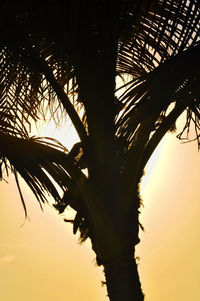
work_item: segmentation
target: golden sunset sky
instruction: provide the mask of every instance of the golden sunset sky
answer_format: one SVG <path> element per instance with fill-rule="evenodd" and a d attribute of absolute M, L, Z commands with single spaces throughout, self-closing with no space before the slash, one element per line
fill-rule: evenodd
<path fill-rule="evenodd" d="M 145 301 L 200 301 L 200 280 L 199 276 L 200 268 L 200 184 L 199 180 L 200 156 L 195 142 L 188 144 L 183 144 L 173 135 L 169 132 L 160 144 L 146 168 L 146 173 L 142 185 L 142 195 L 145 207 L 141 209 L 141 220 L 146 232 L 140 234 L 141 242 L 137 249 L 137 254 L 140 258 L 139 267 L 143 290 L 146 296 Z M 72 234 L 72 225 L 63 222 L 63 217 L 58 215 L 49 205 L 45 205 L 42 211 L 28 188 L 23 185 L 24 196 L 27 204 L 30 221 L 28 219 L 24 224 L 24 214 L 17 189 L 12 177 L 6 179 L 9 184 L 4 181 L 0 182 L 0 232 L 0 301 L 74 301 L 83 300 L 106 301 L 106 289 L 100 285 L 104 279 L 102 269 L 95 266 L 95 256 L 88 242 L 81 246 L 77 243 L 78 237 Z M 62 131 L 56 133 L 52 133 L 60 140 L 65 137 L 66 145 L 72 145 L 75 138 L 69 130 L 65 136 Z M 42 136 L 48 135 L 49 125 L 40 132 Z"/>

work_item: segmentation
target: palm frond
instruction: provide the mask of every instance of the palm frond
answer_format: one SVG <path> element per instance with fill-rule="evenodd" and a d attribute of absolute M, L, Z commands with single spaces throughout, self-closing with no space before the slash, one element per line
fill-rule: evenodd
<path fill-rule="evenodd" d="M 129 31 L 125 40 L 123 38 L 119 44 L 117 68 L 118 72 L 132 74 L 132 76 L 137 77 L 155 69 L 158 65 L 173 56 L 185 50 L 198 44 L 200 40 L 200 4 L 198 0 L 186 1 L 160 0 L 154 1 L 142 1 L 136 10 L 136 5 L 130 5 L 126 12 Z"/>
<path fill-rule="evenodd" d="M 157 112 L 156 118 L 152 121 L 151 128 L 152 133 L 156 128 L 156 124 L 159 119 L 166 115 L 167 110 L 172 103 L 184 102 L 192 111 L 196 113 L 196 122 L 199 117 L 198 110 L 199 112 L 199 81 L 200 77 L 199 70 L 199 59 L 200 45 L 196 45 L 172 57 L 150 72 L 130 82 L 129 86 L 119 99 L 120 102 L 123 103 L 123 110 L 119 112 L 119 116 L 116 121 L 116 133 L 118 137 L 122 136 L 129 141 L 131 145 L 138 135 L 138 129 L 141 123 L 146 119 L 151 117 Z"/>
<path fill-rule="evenodd" d="M 69 158 L 64 149 L 54 141 L 48 142 L 38 138 L 22 139 L 6 134 L 1 133 L 0 136 L 1 148 L 0 153 L 1 169 L 6 168 L 7 172 L 14 172 L 19 188 L 19 184 L 17 174 L 20 174 L 21 176 L 30 188 L 36 197 L 39 203 L 47 201 L 47 194 L 51 195 L 57 203 L 62 201 L 62 196 L 60 196 L 55 184 L 56 182 L 63 191 L 76 187 L 76 181 L 80 180 L 81 177 L 86 178 L 76 166 L 73 161 Z M 24 205 L 24 201 L 22 196 L 21 198 Z M 20 189 L 19 189 L 21 197 L 22 195 Z M 61 152 L 58 148 L 62 148 Z"/>
<path fill-rule="evenodd" d="M 77 89 L 76 77 L 75 77 L 72 64 L 68 58 L 68 55 L 63 43 L 60 46 L 61 40 L 59 29 L 61 25 L 59 17 L 55 11 L 59 9 L 59 5 L 55 5 L 55 10 L 52 2 L 42 16 L 42 12 L 47 6 L 36 3 L 33 10 L 28 4 L 19 3 L 19 6 L 6 1 L 2 4 L 1 19 L 1 26 L 5 29 L 1 32 L 0 53 L 0 59 L 1 89 L 0 102 L 5 104 L 10 107 L 13 106 L 13 110 L 18 112 L 18 120 L 23 127 L 23 121 L 31 118 L 35 120 L 39 118 L 39 113 L 43 113 L 44 106 L 50 107 L 52 113 L 56 110 L 55 105 L 62 103 L 65 113 L 67 112 L 72 120 L 76 129 L 82 140 L 87 136 L 84 126 L 79 115 L 74 106 L 78 98 L 74 97 Z M 52 18 L 54 19 L 57 26 L 52 26 L 52 31 L 46 28 Z"/>

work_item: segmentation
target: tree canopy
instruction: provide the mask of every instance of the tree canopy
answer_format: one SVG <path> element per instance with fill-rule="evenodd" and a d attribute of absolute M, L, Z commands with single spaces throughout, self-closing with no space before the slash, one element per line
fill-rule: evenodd
<path fill-rule="evenodd" d="M 194 121 L 198 136 L 199 103 L 198 99 L 199 67 L 199 1 L 143 1 L 120 1 L 120 3 L 99 1 L 66 1 L 42 1 L 30 1 L 26 4 L 22 1 L 2 1 L 1 8 L 1 64 L 0 68 L 1 78 L 1 133 L 27 138 L 30 118 L 36 120 L 38 112 L 47 102 L 53 107 L 56 101 L 60 102 L 62 110 L 66 111 L 73 123 L 82 141 L 86 140 L 90 126 L 90 119 L 103 115 L 105 124 L 112 121 L 112 130 L 119 141 L 129 149 L 144 126 L 141 122 L 147 114 L 155 115 L 149 123 L 152 134 L 159 126 L 159 131 L 149 137 L 145 144 L 145 155 L 149 157 L 155 140 L 159 139 L 157 134 L 169 129 L 171 124 L 167 125 L 167 121 L 161 122 L 171 104 L 175 104 L 174 114 L 167 117 L 175 120 L 179 114 L 179 110 L 187 109 L 187 120 L 184 130 L 188 129 L 191 121 Z M 110 100 L 99 94 L 104 85 L 108 85 L 112 95 L 115 88 L 115 77 L 120 76 L 124 77 L 129 76 L 125 84 L 120 87 L 123 92 L 119 97 L 111 95 Z M 84 90 L 88 84 L 91 89 L 97 85 L 100 101 L 93 97 L 91 101 L 84 99 Z M 80 117 L 72 103 L 72 97 L 74 103 L 81 103 L 83 110 Z M 106 112 L 111 113 L 106 119 Z M 82 77 L 86 78 L 82 85 Z"/>

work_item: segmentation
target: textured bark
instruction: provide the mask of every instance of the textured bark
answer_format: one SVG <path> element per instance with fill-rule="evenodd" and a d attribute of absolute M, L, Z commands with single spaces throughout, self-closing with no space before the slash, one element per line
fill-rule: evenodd
<path fill-rule="evenodd" d="M 104 271 L 105 275 L 108 294 L 110 301 L 144 301 L 144 296 L 142 292 L 136 263 L 133 255 L 126 254 L 108 263 L 104 264 Z"/>

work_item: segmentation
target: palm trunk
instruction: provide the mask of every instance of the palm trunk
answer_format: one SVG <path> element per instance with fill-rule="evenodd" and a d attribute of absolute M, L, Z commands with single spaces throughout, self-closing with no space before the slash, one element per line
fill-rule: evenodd
<path fill-rule="evenodd" d="M 105 275 L 108 294 L 110 301 L 144 301 L 144 296 L 142 292 L 136 263 L 133 255 L 126 254 L 128 255 L 123 256 L 111 262 L 104 264 L 104 271 Z"/>

